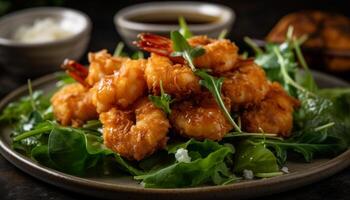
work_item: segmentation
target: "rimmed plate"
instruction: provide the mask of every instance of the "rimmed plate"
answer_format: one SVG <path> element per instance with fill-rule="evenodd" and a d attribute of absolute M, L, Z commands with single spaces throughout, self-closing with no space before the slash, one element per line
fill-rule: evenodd
<path fill-rule="evenodd" d="M 9 161 L 20 169 L 33 176 L 41 180 L 59 187 L 76 192 L 103 198 L 114 199 L 118 198 L 125 199 L 191 199 L 209 199 L 244 198 L 255 197 L 289 190 L 309 184 L 330 176 L 350 165 L 350 149 L 334 158 L 330 159 L 315 159 L 312 163 L 296 162 L 287 162 L 290 173 L 282 176 L 266 179 L 243 181 L 229 185 L 221 186 L 208 186 L 179 189 L 153 189 L 143 188 L 135 181 L 131 177 L 123 176 L 113 177 L 109 176 L 97 177 L 92 176 L 86 177 L 78 177 L 70 175 L 45 167 L 26 157 L 18 153 L 11 148 L 10 133 L 11 129 L 3 125 L 0 129 L 0 153 Z M 314 72 L 314 75 L 320 87 L 341 87 L 350 86 L 346 82 L 319 72 Z M 33 82 L 33 88 L 48 91 L 54 88 L 56 80 L 56 76 L 52 74 L 43 77 Z M 27 94 L 27 87 L 23 86 L 10 94 L 0 102 L 0 112 L 9 103 Z"/>

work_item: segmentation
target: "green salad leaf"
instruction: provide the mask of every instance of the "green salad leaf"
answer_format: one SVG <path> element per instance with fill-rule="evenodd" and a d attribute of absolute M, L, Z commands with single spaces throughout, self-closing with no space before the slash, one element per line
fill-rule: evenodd
<path fill-rule="evenodd" d="M 123 42 L 119 42 L 117 45 L 113 54 L 114 57 L 120 57 L 118 56 L 123 57 L 128 56 L 127 53 L 123 52 L 124 46 L 125 46 Z"/>
<path fill-rule="evenodd" d="M 131 57 L 133 60 L 144 59 L 144 55 L 143 52 L 139 51 L 135 51 L 131 56 Z"/>
<path fill-rule="evenodd" d="M 225 105 L 221 96 L 221 92 L 222 84 L 224 80 L 224 78 L 217 78 L 208 74 L 206 71 L 202 70 L 198 70 L 194 73 L 201 78 L 200 83 L 203 86 L 209 90 L 215 98 L 216 101 L 220 108 L 223 112 L 225 116 L 234 127 L 237 132 L 242 132 L 240 128 L 233 119 L 231 115 L 227 109 Z"/>
<path fill-rule="evenodd" d="M 57 166 L 59 170 L 69 173 L 74 174 L 83 174 L 83 170 L 85 169 L 85 163 L 88 158 L 89 154 L 86 147 L 85 142 L 84 134 L 72 130 L 67 128 L 59 128 L 55 127 L 51 132 L 49 137 L 48 144 L 48 153 L 53 163 Z"/>
<path fill-rule="evenodd" d="M 179 31 L 183 36 L 186 39 L 190 38 L 193 35 L 188 26 L 184 17 L 182 16 L 180 16 L 178 20 L 179 22 L 180 29 Z"/>
<path fill-rule="evenodd" d="M 129 57 L 128 53 L 125 51 L 124 50 L 125 44 L 123 42 L 119 42 L 116 47 L 113 54 L 114 57 Z M 144 59 L 144 56 L 143 52 L 140 51 L 136 51 L 132 53 L 130 57 L 131 59 L 136 60 L 140 59 Z"/>
<path fill-rule="evenodd" d="M 64 72 L 56 72 L 55 75 L 57 77 L 58 81 L 56 83 L 56 87 L 59 88 L 60 88 L 66 85 L 76 82 L 75 80 L 66 73 Z"/>
<path fill-rule="evenodd" d="M 50 105 L 49 98 L 45 96 L 44 96 L 42 91 L 37 91 L 33 92 L 32 96 L 27 96 L 23 97 L 18 101 L 13 102 L 8 105 L 3 111 L 0 116 L 0 123 L 14 123 L 23 120 L 29 116 L 34 110 L 32 103 L 34 103 L 35 106 L 38 111 L 43 112 L 47 110 Z"/>
<path fill-rule="evenodd" d="M 219 41 L 221 39 L 225 39 L 228 33 L 228 30 L 227 29 L 223 29 L 220 33 L 218 37 Z"/>
<path fill-rule="evenodd" d="M 287 158 L 287 151 L 293 151 L 302 155 L 307 162 L 311 161 L 315 155 L 322 156 L 336 155 L 349 147 L 349 134 L 347 130 L 350 125 L 349 117 L 345 114 L 350 105 L 350 101 L 347 101 L 348 90 L 344 89 L 327 89 L 323 91 L 319 89 L 303 57 L 300 49 L 300 45 L 306 38 L 301 38 L 297 39 L 292 37 L 292 28 L 290 28 L 287 35 L 287 40 L 281 44 L 274 44 L 270 43 L 265 46 L 265 51 L 261 49 L 250 39 L 246 39 L 247 43 L 252 46 L 256 54 L 255 62 L 262 66 L 271 81 L 276 81 L 282 84 L 287 92 L 300 100 L 300 106 L 294 113 L 294 123 L 292 137 L 286 140 L 282 141 L 267 138 L 264 142 L 275 154 L 280 165 L 284 164 Z M 299 62 L 304 71 L 298 69 Z M 262 142 L 262 138 L 258 141 Z"/>
<path fill-rule="evenodd" d="M 238 173 L 243 173 L 243 170 L 250 170 L 256 173 L 270 173 L 279 171 L 279 167 L 277 163 L 277 160 L 275 156 L 265 145 L 263 141 L 259 142 L 254 142 L 248 139 L 242 141 L 237 147 L 237 151 L 235 155 L 234 164 L 234 171 Z"/>
<path fill-rule="evenodd" d="M 187 187 L 200 185 L 206 183 L 222 184 L 228 181 L 236 180 L 236 177 L 233 175 L 225 162 L 225 159 L 234 153 L 233 149 L 225 145 L 221 145 L 216 142 L 208 140 L 201 142 L 192 139 L 185 143 L 176 145 L 169 149 L 169 153 L 175 153 L 178 148 L 186 148 L 191 158 L 191 162 L 187 163 L 183 162 L 176 162 L 171 165 L 151 173 L 135 177 L 136 180 L 142 180 L 142 184 L 146 187 L 171 188 L 178 187 Z"/>
<path fill-rule="evenodd" d="M 172 54 L 172 56 L 177 57 L 181 56 L 182 57 L 187 61 L 192 70 L 192 71 L 196 71 L 196 69 L 193 62 L 193 58 L 203 55 L 205 52 L 206 51 L 202 48 L 198 46 L 199 47 L 191 47 L 186 40 L 181 34 L 180 32 L 176 31 L 172 31 L 171 34 L 171 39 L 173 43 L 173 47 L 174 51 Z"/>
<path fill-rule="evenodd" d="M 163 86 L 162 85 L 162 81 L 160 81 L 160 89 L 161 93 L 160 96 L 150 95 L 148 97 L 151 102 L 157 107 L 161 109 L 167 114 L 171 114 L 170 104 L 172 103 L 172 100 L 170 95 L 164 92 Z"/>

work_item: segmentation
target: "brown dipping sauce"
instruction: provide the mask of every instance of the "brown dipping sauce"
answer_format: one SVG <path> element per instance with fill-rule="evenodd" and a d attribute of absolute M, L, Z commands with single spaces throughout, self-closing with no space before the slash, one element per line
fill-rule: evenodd
<path fill-rule="evenodd" d="M 208 15 L 197 13 L 178 13 L 180 12 L 173 13 L 169 12 L 165 13 L 160 12 L 156 13 L 152 13 L 142 14 L 130 17 L 127 19 L 133 22 L 139 23 L 143 23 L 161 25 L 178 25 L 178 19 L 181 15 L 182 16 L 186 19 L 187 24 L 196 25 L 201 25 L 205 24 L 216 23 L 219 19 L 219 17 Z"/>

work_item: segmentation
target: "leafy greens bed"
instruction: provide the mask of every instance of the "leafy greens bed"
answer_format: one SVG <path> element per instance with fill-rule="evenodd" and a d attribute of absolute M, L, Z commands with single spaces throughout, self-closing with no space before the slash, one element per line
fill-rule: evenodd
<path fill-rule="evenodd" d="M 350 110 L 350 89 L 343 88 L 329 89 L 319 89 L 316 84 L 302 56 L 299 45 L 303 41 L 292 37 L 292 29 L 290 29 L 287 40 L 282 44 L 267 44 L 264 50 L 256 46 L 250 39 L 246 38 L 247 43 L 252 46 L 255 52 L 255 62 L 262 66 L 270 80 L 280 82 L 288 93 L 301 101 L 301 106 L 294 114 L 293 136 L 285 140 L 268 133 L 245 133 L 241 131 L 238 120 L 225 111 L 225 106 L 220 107 L 234 125 L 236 131 L 226 135 L 222 141 L 216 142 L 208 140 L 200 141 L 177 138 L 169 141 L 167 148 L 139 162 L 131 162 L 124 159 L 104 146 L 101 131 L 101 124 L 98 120 L 88 121 L 82 128 L 63 127 L 54 120 L 49 100 L 51 96 L 40 91 L 33 92 L 29 81 L 29 95 L 8 105 L 0 117 L 0 122 L 13 126 L 12 137 L 14 149 L 48 167 L 74 175 L 83 176 L 92 172 L 102 174 L 118 171 L 131 175 L 145 187 L 158 187 L 165 188 L 198 186 L 205 184 L 219 185 L 232 183 L 240 179 L 249 172 L 255 177 L 265 178 L 284 174 L 281 169 L 285 164 L 290 153 L 296 153 L 303 157 L 306 162 L 311 162 L 315 156 L 335 156 L 348 148 L 350 143 L 350 118 L 348 114 Z M 191 48 L 184 39 L 192 35 L 186 26 L 185 22 L 181 20 L 182 31 L 171 33 L 176 56 L 183 56 L 194 69 L 192 59 L 204 52 L 199 48 Z M 200 77 L 202 86 L 207 88 L 216 98 L 219 105 L 223 105 L 221 97 L 221 90 L 222 78 L 209 75 L 206 71 L 196 70 L 196 75 Z M 149 96 L 155 105 L 164 109 L 167 113 L 171 112 L 170 108 L 171 98 L 163 92 L 161 96 Z M 57 88 L 73 80 L 61 75 Z M 122 46 L 118 45 L 117 54 L 121 54 Z M 134 57 L 144 56 L 138 52 Z M 301 71 L 298 62 L 303 69 Z"/>

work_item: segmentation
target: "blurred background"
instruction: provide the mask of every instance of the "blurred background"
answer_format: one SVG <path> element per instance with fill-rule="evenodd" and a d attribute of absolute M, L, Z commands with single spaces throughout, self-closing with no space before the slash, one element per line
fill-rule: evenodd
<path fill-rule="evenodd" d="M 349 6 L 350 8 L 350 1 L 340 0 L 297 1 L 293 0 L 266 0 L 262 1 L 256 0 L 234 0 L 229 1 L 221 0 L 215 1 L 207 1 L 225 5 L 233 9 L 236 14 L 236 19 L 230 33 L 226 36 L 238 44 L 242 52 L 249 49 L 243 41 L 243 36 L 249 36 L 253 38 L 264 39 L 278 21 L 284 16 L 293 12 L 305 10 L 320 10 L 343 15 L 350 18 Z M 113 21 L 113 17 L 117 11 L 130 5 L 147 1 L 136 0 L 120 1 L 102 1 L 92 0 L 84 1 L 62 0 L 0 0 L 0 16 L 22 9 L 40 6 L 59 6 L 72 8 L 84 12 L 91 18 L 92 24 L 92 35 L 87 49 L 80 62 L 87 64 L 87 52 L 92 51 L 97 51 L 103 49 L 107 49 L 112 53 L 116 45 L 121 39 L 117 32 Z M 34 79 L 38 77 L 25 75 L 23 76 L 7 73 L 3 66 L 0 66 L 1 70 L 0 77 L 0 97 L 3 97 L 7 93 L 20 85 L 24 84 L 28 78 Z M 347 73 L 336 73 L 334 74 L 344 79 L 350 80 Z M 316 66 L 311 66 L 320 70 L 324 70 L 324 67 Z M 346 30 L 350 35 L 350 26 Z M 0 27 L 0 29 L 6 29 L 6 27 Z M 326 73 L 333 73 L 328 71 Z"/>

